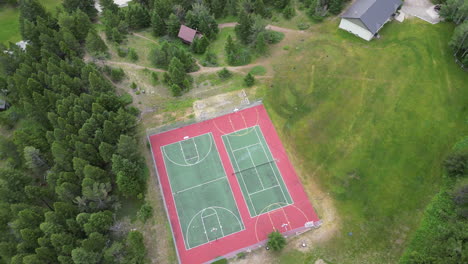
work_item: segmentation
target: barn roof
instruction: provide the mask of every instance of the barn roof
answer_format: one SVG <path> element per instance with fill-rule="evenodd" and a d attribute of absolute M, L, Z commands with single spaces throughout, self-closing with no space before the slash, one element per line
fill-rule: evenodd
<path fill-rule="evenodd" d="M 178 35 L 178 37 L 187 42 L 192 43 L 197 33 L 197 30 L 192 29 L 184 25 L 181 25 Z"/>
<path fill-rule="evenodd" d="M 353 18 L 360 19 L 370 32 L 372 32 L 374 35 L 398 8 L 402 4 L 402 0 L 357 0 L 342 16 L 342 18 Z"/>

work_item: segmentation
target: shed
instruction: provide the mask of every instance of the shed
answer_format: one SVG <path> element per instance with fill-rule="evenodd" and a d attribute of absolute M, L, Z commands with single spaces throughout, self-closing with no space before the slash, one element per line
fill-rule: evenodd
<path fill-rule="evenodd" d="M 341 21 L 339 27 L 368 41 L 370 41 L 375 36 L 385 23 L 387 23 L 402 4 L 402 0 L 357 0 L 341 17 Z"/>
<path fill-rule="evenodd" d="M 181 25 L 178 35 L 179 38 L 183 40 L 182 41 L 188 44 L 191 44 L 195 38 L 201 38 L 202 36 L 202 34 L 196 30 L 188 27 L 184 25 Z"/>

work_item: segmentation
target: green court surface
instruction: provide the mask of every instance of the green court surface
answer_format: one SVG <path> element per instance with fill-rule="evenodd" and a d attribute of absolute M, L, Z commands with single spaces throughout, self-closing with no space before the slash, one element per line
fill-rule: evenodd
<path fill-rule="evenodd" d="M 234 169 L 251 216 L 252 217 L 292 204 L 292 199 L 286 187 L 281 174 L 278 169 L 276 162 L 272 155 L 259 126 L 254 126 L 222 136 L 227 151 Z"/>
<path fill-rule="evenodd" d="M 236 203 L 212 135 L 209 133 L 161 147 L 168 176 L 180 224 L 184 238 L 185 247 L 189 249 L 240 231 L 244 228 Z"/>

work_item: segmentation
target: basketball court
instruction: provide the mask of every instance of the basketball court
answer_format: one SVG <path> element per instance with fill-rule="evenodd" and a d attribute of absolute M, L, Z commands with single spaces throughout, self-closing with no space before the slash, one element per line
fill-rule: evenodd
<path fill-rule="evenodd" d="M 262 246 L 266 241 L 268 234 L 276 230 L 286 235 L 294 235 L 303 232 L 320 223 L 318 218 L 293 168 L 263 105 L 258 105 L 220 117 L 150 136 L 151 147 L 168 217 L 170 222 L 179 262 L 196 264 L 209 262 L 219 257 L 228 257 L 244 251 Z"/>

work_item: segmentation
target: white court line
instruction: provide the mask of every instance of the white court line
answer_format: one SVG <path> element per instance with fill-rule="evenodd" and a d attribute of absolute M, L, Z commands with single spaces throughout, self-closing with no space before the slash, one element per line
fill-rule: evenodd
<path fill-rule="evenodd" d="M 228 179 L 225 177 L 219 177 L 221 178 L 216 178 L 216 179 L 205 182 L 204 183 L 193 186 L 190 187 L 176 192 L 175 194 L 176 194 L 187 191 L 188 190 L 195 188 L 200 187 L 204 185 L 212 183 L 223 179 Z"/>
<path fill-rule="evenodd" d="M 272 170 L 275 176 L 275 178 L 278 184 L 280 185 L 276 172 L 271 163 L 269 163 L 270 167 Z M 283 197 L 288 204 L 289 202 L 289 200 L 287 199 L 283 190 L 283 188 L 280 188 L 283 195 Z M 263 144 L 261 144 L 262 148 L 263 151 L 268 161 L 269 158 L 263 145 Z M 258 134 L 257 129 L 255 129 L 256 134 L 259 142 L 263 142 L 260 138 Z M 280 173 L 281 180 L 283 180 L 283 184 L 284 184 L 286 189 L 288 188 L 284 182 L 282 175 Z M 269 149 L 270 155 L 271 153 L 272 158 L 274 158 L 272 153 L 270 149 Z M 268 148 L 269 148 L 269 147 L 265 139 L 265 142 Z M 289 193 L 289 190 L 288 193 L 289 197 L 291 197 Z M 263 132 L 262 135 L 263 137 Z M 278 170 L 279 172 L 279 167 Z M 276 163 L 275 164 L 276 166 Z"/>
<path fill-rule="evenodd" d="M 216 211 L 215 213 L 205 216 L 201 216 L 202 218 L 206 218 L 212 216 L 213 215 L 217 215 Z"/>
<path fill-rule="evenodd" d="M 207 242 L 211 242 L 210 241 L 208 237 L 206 228 L 204 222 L 204 218 L 203 217 L 201 218 L 204 231 L 207 241 Z M 207 209 L 205 207 L 205 209 L 203 211 Z"/>
<path fill-rule="evenodd" d="M 166 164 L 168 161 L 174 164 L 181 166 L 188 167 L 194 165 L 188 165 L 178 164 L 170 159 L 164 150 L 165 147 L 177 143 L 171 143 L 160 147 L 161 152 L 164 154 L 163 162 L 166 172 L 166 176 L 169 182 L 169 188 L 171 192 L 172 199 L 175 205 L 175 210 L 177 217 L 181 234 L 184 234 L 181 221 L 182 219 L 179 215 L 179 209 L 183 209 L 177 201 L 176 201 L 170 176 L 168 168 Z M 210 139 L 210 146 L 208 150 L 207 154 L 204 158 L 197 163 L 199 163 L 208 157 L 211 153 L 214 144 L 217 151 L 216 154 L 220 161 L 224 171 L 223 177 L 214 180 L 219 180 L 224 178 L 227 179 L 227 173 L 222 162 L 219 151 L 216 144 L 213 136 L 211 132 L 194 137 L 197 138 L 203 136 L 208 135 Z M 245 227 L 243 223 L 240 219 L 240 215 L 239 208 L 233 194 L 232 188 L 228 181 L 228 185 L 231 191 L 231 196 L 234 201 L 236 205 L 236 210 L 239 215 L 239 217 L 230 210 L 226 208 L 218 206 L 213 206 L 209 208 L 219 208 L 227 211 L 234 216 L 238 223 L 240 228 L 237 232 L 230 233 L 228 236 L 245 230 Z M 191 224 L 195 218 L 201 211 L 193 216 L 188 225 L 184 236 L 182 235 L 183 240 L 185 249 L 188 250 L 206 244 L 208 242 L 192 247 L 190 245 L 189 233 Z M 171 222 L 171 231 L 173 227 Z M 154 160 L 154 154 L 153 157 Z"/>
<path fill-rule="evenodd" d="M 245 228 L 242 221 L 239 218 L 239 217 L 230 210 L 224 207 L 216 206 L 212 206 L 201 210 L 192 217 L 187 226 L 186 235 L 185 233 L 184 241 L 184 243 L 186 238 L 187 240 L 186 242 L 188 247 L 186 247 L 187 250 L 195 248 L 201 246 L 210 242 L 209 240 L 205 243 L 198 245 L 194 247 L 190 247 L 190 243 L 189 236 L 190 226 L 191 226 L 194 219 L 199 215 L 205 211 L 203 210 L 210 209 L 220 209 L 228 211 L 229 213 L 235 217 L 237 221 L 241 228 L 239 231 L 231 233 L 225 236 L 228 236 L 241 232 L 245 230 Z"/>
<path fill-rule="evenodd" d="M 197 146 L 194 138 L 191 138 L 186 140 L 180 141 L 179 140 L 179 145 L 184 158 L 186 164 L 192 164 L 187 161 L 197 158 L 197 161 L 194 163 L 193 164 L 195 164 L 199 162 L 200 155 L 199 154 Z M 192 140 L 194 147 L 195 145 L 195 150 L 197 154 L 197 155 L 191 158 L 187 159 L 184 151 L 182 146 L 182 142 L 190 140 L 190 139 Z"/>
<path fill-rule="evenodd" d="M 237 162 L 237 160 L 232 149 L 231 143 L 230 142 L 229 137 L 226 137 L 227 141 L 228 144 L 232 154 L 234 162 L 235 162 L 238 171 L 240 168 Z M 249 215 L 250 213 L 251 217 L 255 217 L 257 214 L 256 210 L 254 206 L 251 197 L 247 195 L 247 197 L 246 198 L 243 194 L 244 198 L 244 199 L 248 198 L 255 213 L 255 216 L 252 216 L 250 210 L 249 211 Z M 240 173 L 241 179 L 243 183 L 245 190 L 246 193 L 248 194 L 248 189 L 246 184 L 243 178 L 243 175 L 241 171 Z M 238 178 L 237 176 L 236 178 Z"/>
<path fill-rule="evenodd" d="M 219 226 L 221 230 L 222 237 L 226 236 L 224 235 L 223 226 L 222 226 L 217 212 L 216 211 L 216 215 Z"/>
<path fill-rule="evenodd" d="M 195 146 L 195 149 L 197 153 L 197 156 L 199 159 L 200 155 L 198 149 L 198 147 L 194 139 L 192 138 L 194 146 Z"/>
<path fill-rule="evenodd" d="M 188 167 L 193 166 L 200 163 L 206 159 L 210 154 L 212 150 L 212 146 L 214 141 L 214 138 L 211 132 L 194 137 L 195 138 L 196 138 L 208 135 L 210 138 L 210 145 L 208 149 L 207 154 L 200 160 L 196 163 L 192 164 L 183 164 L 173 161 L 166 152 L 165 149 L 168 146 L 179 143 L 181 141 L 177 142 L 171 143 L 160 147 L 161 151 L 164 154 L 165 158 L 163 159 L 167 159 L 166 158 L 172 163 L 176 165 L 184 167 Z"/>
<path fill-rule="evenodd" d="M 233 150 L 234 152 L 248 148 L 256 145 L 259 145 L 261 143 L 254 143 L 256 144 L 252 144 L 244 147 L 238 148 Z"/>
<path fill-rule="evenodd" d="M 247 149 L 250 159 L 255 170 L 258 178 L 261 184 L 263 191 L 265 188 L 262 181 L 257 169 L 252 157 L 251 153 L 249 149 Z"/>
<path fill-rule="evenodd" d="M 280 185 L 276 185 L 274 186 L 273 186 L 266 188 L 262 190 L 257 191 L 252 193 L 249 193 L 249 195 L 253 195 L 259 193 L 273 188 L 280 187 Z"/>

